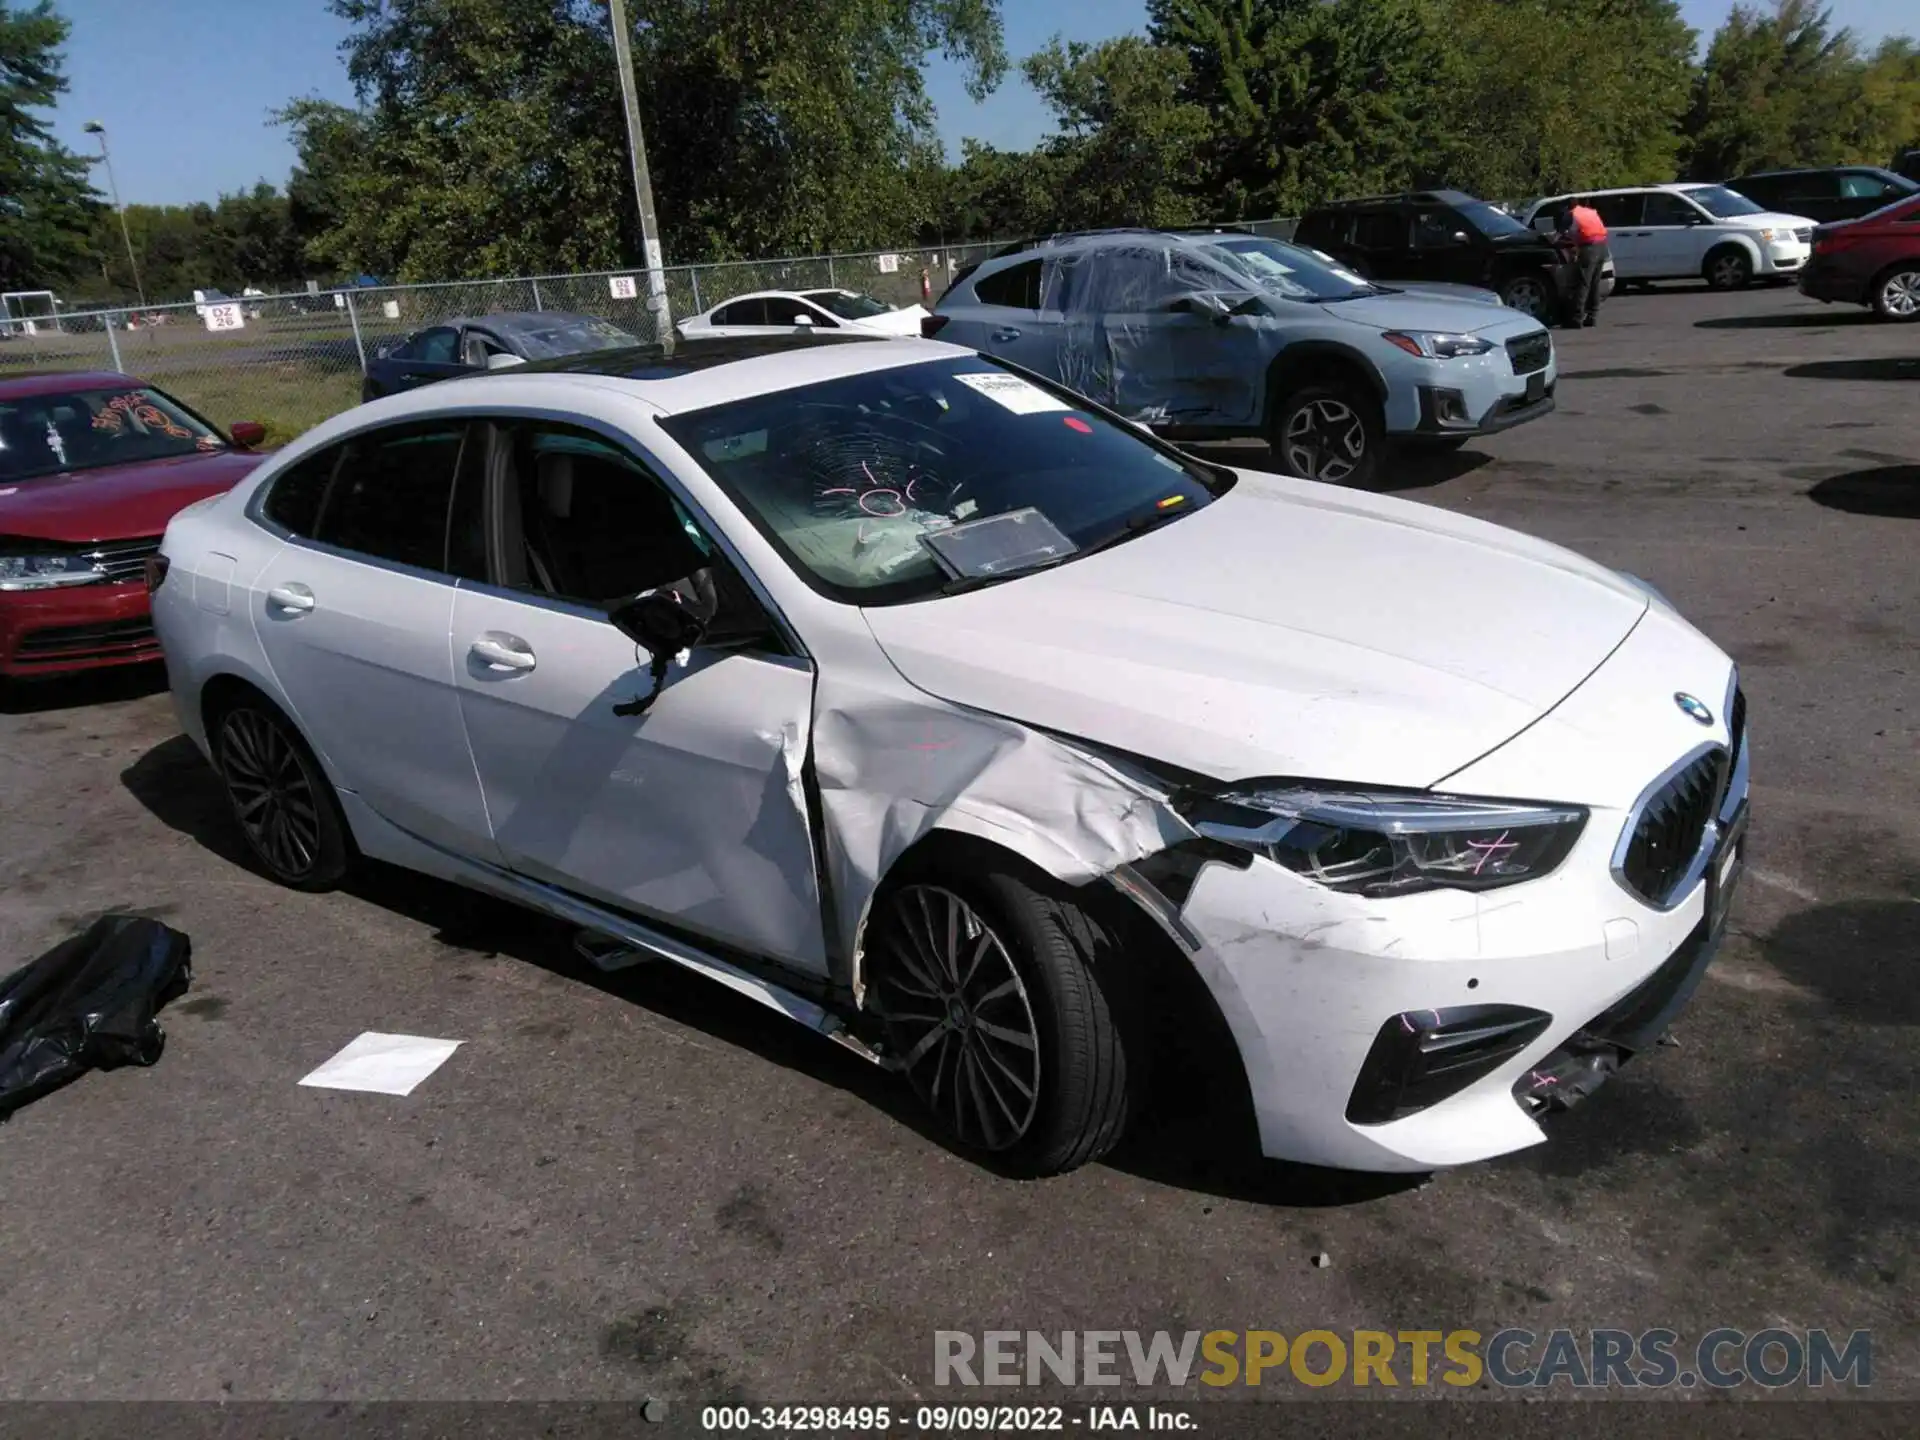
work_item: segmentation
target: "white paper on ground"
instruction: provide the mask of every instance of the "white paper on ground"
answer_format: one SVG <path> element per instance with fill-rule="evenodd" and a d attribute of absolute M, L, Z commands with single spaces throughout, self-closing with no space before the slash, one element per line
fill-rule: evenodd
<path fill-rule="evenodd" d="M 438 1069 L 463 1042 L 366 1031 L 297 1083 L 303 1086 L 359 1091 L 405 1096 Z"/>

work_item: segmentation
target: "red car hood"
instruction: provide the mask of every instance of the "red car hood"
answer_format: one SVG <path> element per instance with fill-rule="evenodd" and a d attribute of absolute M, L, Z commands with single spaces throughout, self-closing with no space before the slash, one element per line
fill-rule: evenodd
<path fill-rule="evenodd" d="M 0 483 L 0 535 L 79 543 L 159 536 L 175 513 L 198 500 L 227 491 L 266 458 L 260 454 L 230 451 L 190 455 Z"/>

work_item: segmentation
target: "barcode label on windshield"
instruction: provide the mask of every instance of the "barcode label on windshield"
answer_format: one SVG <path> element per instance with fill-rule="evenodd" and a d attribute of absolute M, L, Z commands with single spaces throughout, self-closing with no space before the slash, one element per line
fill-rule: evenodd
<path fill-rule="evenodd" d="M 1072 408 L 1019 376 L 1002 373 L 957 374 L 956 379 L 1011 411 L 1020 414 L 1064 411 Z"/>

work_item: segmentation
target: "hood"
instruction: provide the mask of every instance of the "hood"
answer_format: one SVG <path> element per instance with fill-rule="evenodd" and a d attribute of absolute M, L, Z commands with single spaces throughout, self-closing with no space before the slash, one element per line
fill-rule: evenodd
<path fill-rule="evenodd" d="M 842 322 L 856 325 L 860 328 L 889 334 L 917 336 L 921 334 L 920 321 L 930 313 L 917 303 L 884 314 L 868 317 L 857 322 Z"/>
<path fill-rule="evenodd" d="M 1403 292 L 1328 303 L 1321 308 L 1326 315 L 1385 330 L 1410 330 L 1459 333 L 1476 333 L 1496 330 L 1512 336 L 1543 328 L 1538 321 L 1518 310 L 1409 289 Z"/>
<path fill-rule="evenodd" d="M 63 473 L 0 484 L 0 534 L 75 543 L 161 536 L 172 516 L 191 502 L 227 491 L 266 458 L 254 452 L 224 451 Z"/>
<path fill-rule="evenodd" d="M 1774 228 L 1807 229 L 1815 228 L 1818 222 L 1809 217 L 1773 212 L 1763 212 L 1758 214 L 1743 215 L 1719 219 L 1713 223 L 1749 228 Z"/>
<path fill-rule="evenodd" d="M 909 683 L 942 698 L 1225 781 L 1274 775 L 1425 788 L 1503 743 L 1552 708 L 1600 665 L 1645 614 L 1648 597 L 1614 572 L 1521 534 L 1424 505 L 1243 471 L 1231 493 L 1190 516 L 1101 553 L 978 592 L 863 612 L 876 640 Z"/>
<path fill-rule="evenodd" d="M 1500 306 L 1504 304 L 1495 291 L 1479 286 L 1446 282 L 1412 281 L 1396 278 L 1387 288 L 1422 296 L 1430 296 L 1487 305 Z"/>

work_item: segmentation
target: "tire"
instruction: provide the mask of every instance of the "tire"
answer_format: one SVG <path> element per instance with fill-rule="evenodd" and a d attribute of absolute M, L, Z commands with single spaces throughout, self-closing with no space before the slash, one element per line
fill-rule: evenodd
<path fill-rule="evenodd" d="M 1268 438 L 1274 461 L 1287 473 L 1331 484 L 1361 486 L 1372 482 L 1385 441 L 1384 422 L 1376 397 L 1351 383 L 1335 382 L 1310 385 L 1281 396 L 1271 409 Z"/>
<path fill-rule="evenodd" d="M 1920 321 L 1920 265 L 1906 264 L 1890 270 L 1875 282 L 1872 292 L 1872 307 L 1881 319 L 1901 323 Z"/>
<path fill-rule="evenodd" d="M 1539 271 L 1524 271 L 1509 277 L 1501 283 L 1498 293 L 1503 305 L 1521 312 L 1546 324 L 1551 324 L 1560 307 L 1551 277 Z"/>
<path fill-rule="evenodd" d="M 258 698 L 240 697 L 210 717 L 208 729 L 215 766 L 250 857 L 263 874 L 287 887 L 305 892 L 333 889 L 350 869 L 355 854 L 338 800 L 320 765 L 296 729 L 276 708 Z"/>
<path fill-rule="evenodd" d="M 1709 287 L 1714 290 L 1727 291 L 1743 289 L 1753 282 L 1753 262 L 1747 251 L 1739 245 L 1726 245 L 1713 250 L 1705 257 L 1702 274 Z"/>
<path fill-rule="evenodd" d="M 1103 932 L 1070 898 L 1038 889 L 1008 867 L 988 860 L 964 876 L 933 872 L 890 887 L 876 906 L 865 943 L 873 1008 L 912 1088 L 953 1142 L 1013 1173 L 1036 1177 L 1064 1173 L 1103 1156 L 1121 1139 L 1132 1109 L 1127 1055 L 1117 1014 L 1123 1003 L 1104 989 L 1094 959 L 1108 943 Z"/>

